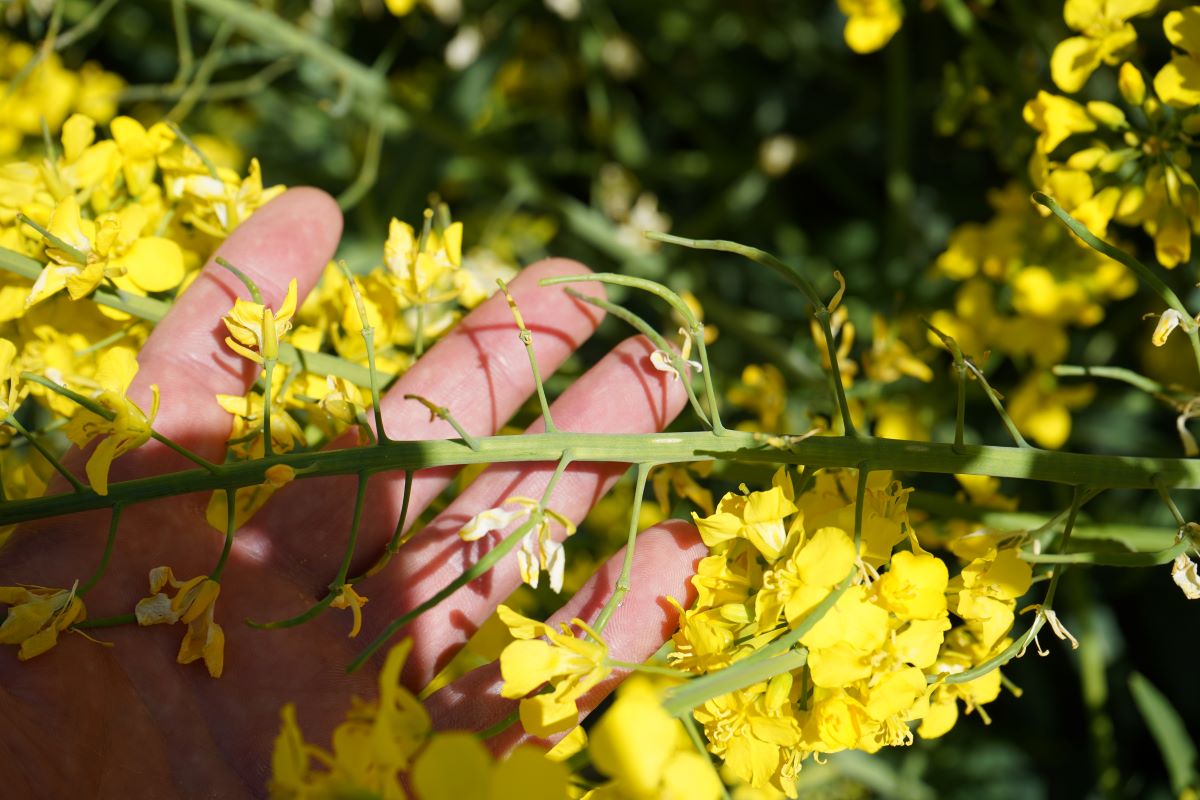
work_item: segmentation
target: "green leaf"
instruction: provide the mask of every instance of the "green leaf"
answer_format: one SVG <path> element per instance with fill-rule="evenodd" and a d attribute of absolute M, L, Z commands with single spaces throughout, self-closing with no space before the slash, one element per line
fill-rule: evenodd
<path fill-rule="evenodd" d="M 1156 742 L 1165 762 L 1173 791 L 1177 795 L 1181 795 L 1186 789 L 1198 787 L 1197 762 L 1197 748 L 1188 735 L 1184 722 L 1166 697 L 1147 679 L 1135 671 L 1129 678 L 1129 687 L 1140 712 Z"/>

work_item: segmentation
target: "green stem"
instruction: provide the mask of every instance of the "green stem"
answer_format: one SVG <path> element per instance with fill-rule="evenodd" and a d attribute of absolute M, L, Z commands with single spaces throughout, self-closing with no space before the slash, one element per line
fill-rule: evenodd
<path fill-rule="evenodd" d="M 455 418 L 446 407 L 437 405 L 428 399 L 416 394 L 406 394 L 403 398 L 418 401 L 431 412 L 431 417 L 439 418 L 451 425 L 466 445 L 475 451 L 480 450 L 479 439 L 469 434 Z"/>
<path fill-rule="evenodd" d="M 90 10 L 79 22 L 56 38 L 53 45 L 55 50 L 60 52 L 96 29 L 108 14 L 116 5 L 119 0 L 104 0 Z"/>
<path fill-rule="evenodd" d="M 413 478 L 412 472 L 408 470 L 405 474 L 405 482 L 403 492 L 401 510 L 393 534 L 382 555 L 363 575 L 351 579 L 348 583 L 357 584 L 383 570 L 398 551 L 401 543 L 409 511 L 411 497 Z"/>
<path fill-rule="evenodd" d="M 677 352 L 669 346 L 665 339 L 638 315 L 622 307 L 603 298 L 590 296 L 568 287 L 564 291 L 573 298 L 591 304 L 628 323 L 651 341 L 659 351 L 668 354 L 672 365 L 681 377 L 687 375 L 687 366 Z M 704 424 L 711 426 L 709 419 L 698 401 L 690 380 L 683 380 L 683 384 L 693 411 Z"/>
<path fill-rule="evenodd" d="M 236 526 L 236 490 L 226 489 L 227 518 L 224 545 L 218 561 L 209 576 L 212 581 L 219 582 L 232 548 Z"/>
<path fill-rule="evenodd" d="M 356 542 L 361 520 L 369 474 L 365 471 L 359 473 L 354 510 L 349 537 L 337 575 L 329 585 L 328 593 L 315 604 L 300 614 L 291 618 L 267 623 L 260 623 L 247 618 L 245 623 L 253 628 L 273 630 L 294 627 L 309 621 L 327 609 L 334 600 L 341 595 L 346 584 L 346 579 L 356 546 Z"/>
<path fill-rule="evenodd" d="M 102 618 L 86 619 L 72 625 L 71 629 L 85 629 L 104 628 L 137 623 L 137 619 L 136 614 L 130 614 L 120 615 Z"/>
<path fill-rule="evenodd" d="M 618 669 L 623 669 L 648 674 L 671 677 L 677 679 L 682 679 L 687 677 L 687 673 L 672 668 L 646 664 L 641 664 L 611 659 L 607 659 L 606 662 L 608 666 Z"/>
<path fill-rule="evenodd" d="M 593 628 L 597 633 L 602 633 L 612 615 L 620 605 L 630 588 L 630 580 L 632 571 L 638 526 L 648 473 L 656 464 L 652 462 L 643 462 L 636 465 L 636 477 L 629 523 L 626 548 L 621 572 L 615 584 L 613 593 L 606 602 L 596 619 Z"/>
<path fill-rule="evenodd" d="M 264 369 L 263 416 L 264 458 L 270 458 L 273 454 L 273 446 L 271 420 L 273 403 L 272 388 L 273 374 L 276 363 L 276 358 L 265 358 L 263 363 Z"/>
<path fill-rule="evenodd" d="M 303 56 L 310 62 L 324 66 L 366 101 L 379 101 L 386 97 L 388 92 L 386 79 L 333 45 L 310 35 L 297 26 L 268 10 L 236 0 L 187 0 L 191 5 L 207 12 L 217 19 L 228 22 L 245 35 L 260 42 Z"/>
<path fill-rule="evenodd" d="M 151 437 L 187 459 L 200 466 L 212 474 L 219 474 L 221 467 L 168 438 L 164 435 L 155 431 L 151 431 Z"/>
<path fill-rule="evenodd" d="M 192 48 L 189 24 L 184 0 L 171 0 L 172 10 L 172 21 L 176 40 L 178 65 L 176 75 L 171 85 L 181 89 L 185 87 L 194 67 L 194 53 Z"/>
<path fill-rule="evenodd" d="M 791 650 L 769 658 L 757 659 L 752 663 L 746 661 L 693 680 L 676 689 L 668 691 L 662 707 L 672 716 L 680 718 L 712 699 L 770 679 L 776 675 L 795 670 L 805 666 L 807 659 L 807 650 Z"/>
<path fill-rule="evenodd" d="M 86 254 L 74 246 L 54 234 L 22 213 L 17 213 L 17 221 L 33 229 L 57 249 L 69 255 L 76 264 L 83 265 L 87 263 L 87 258 Z"/>
<path fill-rule="evenodd" d="M 990 401 L 1000 417 L 1006 429 L 1019 448 L 1028 449 L 1033 449 L 1020 432 L 1004 407 L 997 392 L 990 385 L 980 369 L 972 361 L 966 360 L 967 368 L 976 376 Z"/>
<path fill-rule="evenodd" d="M 1051 370 L 1054 375 L 1062 377 L 1092 377 L 1110 379 L 1120 381 L 1149 394 L 1156 395 L 1166 394 L 1168 390 L 1161 384 L 1132 370 L 1119 367 L 1062 365 L 1054 365 Z"/>
<path fill-rule="evenodd" d="M 778 449 L 758 440 L 759 435 L 734 430 L 721 437 L 707 431 L 640 434 L 557 433 L 529 437 L 497 436 L 479 438 L 477 451 L 457 440 L 397 441 L 384 448 L 353 448 L 316 452 L 279 453 L 271 458 L 222 465 L 219 475 L 196 469 L 113 483 L 105 497 L 90 491 L 16 500 L 0 505 L 0 525 L 145 501 L 168 496 L 262 484 L 263 470 L 280 463 L 297 470 L 297 480 L 345 474 L 526 461 L 552 461 L 568 449 L 579 462 L 636 463 L 650 459 L 663 463 L 714 460 L 740 461 L 749 464 L 806 464 L 812 469 L 853 467 L 868 460 L 873 470 L 943 474 L 966 474 L 1108 488 L 1155 489 L 1156 483 L 1177 490 L 1200 490 L 1200 460 L 1086 454 L 1007 447 L 968 445 L 956 452 L 951 444 L 865 437 L 811 437 Z"/>
<path fill-rule="evenodd" d="M 186 134 L 178 123 L 173 120 L 167 120 L 166 123 L 173 132 L 187 148 L 197 156 L 208 172 L 209 176 L 216 180 L 220 181 L 220 177 L 217 169 L 214 163 L 204 151 Z"/>
<path fill-rule="evenodd" d="M 217 264 L 230 272 L 241 281 L 250 293 L 252 298 L 253 302 L 261 306 L 264 305 L 263 297 L 257 285 L 248 275 L 220 255 L 214 258 L 216 264 Z"/>
<path fill-rule="evenodd" d="M 76 593 L 80 597 L 85 596 L 96 584 L 106 572 L 114 547 L 122 508 L 114 505 L 110 518 L 110 523 L 105 546 L 101 559 L 94 572 Z"/>
<path fill-rule="evenodd" d="M 497 283 L 503 292 L 519 332 L 519 337 L 527 354 L 534 380 L 545 428 L 545 433 L 554 433 L 558 432 L 551 415 L 549 402 L 548 402 L 533 346 L 533 334 L 527 327 L 516 303 L 503 279 L 498 278 Z M 547 282 L 541 281 L 542 286 Z"/>
<path fill-rule="evenodd" d="M 378 180 L 379 166 L 384 138 L 383 117 L 379 115 L 372 119 L 365 144 L 363 159 L 360 170 L 354 181 L 337 198 L 338 205 L 344 213 L 360 203 Z"/>
<path fill-rule="evenodd" d="M 66 468 L 51 451 L 47 448 L 36 438 L 18 421 L 14 415 L 10 414 L 5 419 L 5 423 L 10 425 L 23 435 L 28 442 L 41 454 L 62 477 L 68 481 L 77 493 L 87 491 L 87 487 Z"/>
<path fill-rule="evenodd" d="M 371 323 L 357 283 L 345 260 L 337 262 L 350 286 L 361 326 L 361 334 L 365 344 L 374 417 L 375 421 L 376 444 L 385 444 L 390 441 L 386 434 L 381 407 L 378 376 L 375 358 L 374 337 L 374 329 Z"/>
<path fill-rule="evenodd" d="M 844 436 L 857 437 L 858 435 L 850 413 L 843 383 L 832 329 L 830 312 L 823 308 L 817 310 L 814 315 L 823 332 L 825 340 L 826 351 L 830 365 L 830 377 L 843 425 Z"/>

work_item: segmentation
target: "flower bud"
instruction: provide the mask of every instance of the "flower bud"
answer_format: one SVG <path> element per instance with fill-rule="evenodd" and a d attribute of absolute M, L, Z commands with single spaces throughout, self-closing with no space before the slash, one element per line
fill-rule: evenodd
<path fill-rule="evenodd" d="M 1091 101 L 1086 104 L 1088 115 L 1101 124 L 1112 129 L 1121 129 L 1129 127 L 1124 112 L 1113 104 L 1101 101 Z"/>
<path fill-rule="evenodd" d="M 1133 106 L 1140 106 L 1146 98 L 1146 84 L 1140 70 L 1131 63 L 1127 62 L 1121 66 L 1118 76 L 1118 85 L 1121 95 L 1127 103 Z"/>

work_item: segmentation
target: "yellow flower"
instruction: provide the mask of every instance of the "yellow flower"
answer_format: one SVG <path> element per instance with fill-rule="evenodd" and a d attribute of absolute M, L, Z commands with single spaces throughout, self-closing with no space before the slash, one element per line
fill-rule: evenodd
<path fill-rule="evenodd" d="M 923 361 L 915 357 L 907 344 L 899 338 L 898 331 L 890 330 L 886 318 L 881 314 L 873 314 L 872 319 L 873 340 L 871 350 L 863 357 L 865 374 L 873 380 L 885 383 L 891 383 L 906 375 L 928 383 L 934 377 L 931 368 Z"/>
<path fill-rule="evenodd" d="M 1072 426 L 1070 411 L 1087 406 L 1095 395 L 1095 387 L 1090 384 L 1082 384 L 1065 388 L 1057 388 L 1049 374 L 1032 374 L 1008 397 L 1008 411 L 1013 422 L 1022 433 L 1047 449 L 1058 449 L 1067 442 Z"/>
<path fill-rule="evenodd" d="M 631 800 L 715 800 L 722 794 L 722 785 L 710 762 L 695 752 L 680 722 L 669 715 L 662 707 L 658 693 L 651 682 L 636 675 L 622 684 L 617 699 L 593 730 L 589 747 L 592 762 L 600 772 L 614 779 L 604 790 Z"/>
<path fill-rule="evenodd" d="M 794 759 L 798 760 L 799 752 L 795 749 L 801 742 L 801 729 L 789 691 L 792 683 L 790 673 L 784 673 L 768 683 L 760 683 L 739 691 L 713 698 L 694 711 L 695 719 L 704 726 L 711 752 L 724 759 L 726 768 L 735 776 L 760 789 L 771 785 L 795 798 Z M 769 691 L 773 683 L 777 691 Z"/>
<path fill-rule="evenodd" d="M 0 602 L 10 607 L 0 627 L 0 644 L 19 645 L 18 658 L 23 661 L 33 658 L 52 648 L 57 642 L 58 634 L 74 624 L 86 620 L 86 610 L 82 599 L 77 596 L 74 588 L 69 590 L 27 586 L 0 587 Z"/>
<path fill-rule="evenodd" d="M 728 493 L 721 499 L 715 514 L 702 518 L 693 511 L 692 516 L 703 540 L 710 548 L 725 542 L 741 539 L 749 541 L 769 561 L 773 562 L 779 557 L 787 537 L 784 518 L 796 513 L 797 509 L 792 500 L 792 486 L 783 469 L 777 472 L 770 490 L 759 492 L 750 492 L 740 495 Z"/>
<path fill-rule="evenodd" d="M 756 414 L 758 420 L 739 423 L 738 429 L 765 432 L 779 431 L 787 406 L 787 392 L 784 378 L 779 369 L 770 364 L 749 364 L 743 369 L 739 383 L 727 390 L 727 399 L 734 405 L 748 410 Z"/>
<path fill-rule="evenodd" d="M 219 678 L 223 672 L 225 638 L 222 627 L 214 621 L 215 602 L 220 592 L 220 583 L 206 576 L 198 576 L 186 581 L 176 581 L 170 566 L 152 568 L 149 574 L 151 596 L 140 600 L 135 607 L 135 615 L 139 625 L 185 623 L 188 628 L 177 655 L 177 662 L 184 665 L 202 658 L 211 677 Z M 161 591 L 168 584 L 177 591 L 173 599 Z"/>
<path fill-rule="evenodd" d="M 435 734 L 418 757 L 410 774 L 410 779 L 417 796 L 423 800 L 508 800 L 512 798 L 527 798 L 531 800 L 558 800 L 567 798 L 570 774 L 567 767 L 548 758 L 542 750 L 533 745 L 523 745 L 502 760 L 494 761 L 477 736 L 469 732 L 458 731 Z"/>
<path fill-rule="evenodd" d="M 844 32 L 845 41 L 850 48 L 858 53 L 869 53 L 880 49 L 886 45 L 901 26 L 903 9 L 898 0 L 838 0 L 839 9 L 848 17 Z"/>
<path fill-rule="evenodd" d="M 877 583 L 875 587 L 882 605 L 903 620 L 930 620 L 944 615 L 947 607 L 945 594 L 948 582 L 948 571 L 944 561 L 918 548 L 913 552 L 898 552 L 893 556 L 890 567 Z"/>
<path fill-rule="evenodd" d="M 14 363 L 16 357 L 17 349 L 14 343 L 5 338 L 0 338 L 0 420 L 14 413 L 20 405 L 26 391 L 20 380 L 20 366 Z"/>
<path fill-rule="evenodd" d="M 1173 106 L 1181 108 L 1200 104 L 1200 32 L 1200 7 L 1192 6 L 1166 14 L 1163 23 L 1164 31 L 1171 44 L 1186 52 L 1173 55 L 1171 61 L 1160 70 L 1154 79 L 1155 92 L 1161 100 Z"/>
<path fill-rule="evenodd" d="M 293 278 L 289 283 L 285 298 L 277 313 L 262 304 L 237 298 L 232 308 L 222 319 L 231 335 L 226 337 L 225 343 L 237 353 L 257 363 L 264 363 L 264 359 L 272 359 L 278 357 L 278 341 L 291 329 L 291 319 L 295 312 L 297 299 L 297 281 Z"/>
<path fill-rule="evenodd" d="M 653 492 L 661 513 L 664 518 L 670 515 L 671 508 L 669 500 L 671 491 L 678 497 L 688 499 L 708 515 L 714 513 L 712 493 L 698 484 L 692 476 L 692 472 L 701 477 L 709 477 L 714 461 L 702 461 L 677 464 L 669 464 L 655 467 L 651 481 Z"/>
<path fill-rule="evenodd" d="M 856 585 L 849 588 L 839 599 L 836 605 L 819 620 L 801 639 L 801 643 L 810 648 L 809 663 L 813 683 L 818 686 L 834 688 L 845 686 L 870 675 L 874 667 L 872 655 L 883 646 L 888 634 L 888 612 L 872 603 L 864 586 Z"/>
<path fill-rule="evenodd" d="M 1054 82 L 1065 92 L 1072 93 L 1079 91 L 1101 62 L 1115 66 L 1136 41 L 1136 32 L 1128 20 L 1133 17 L 1149 13 L 1157 6 L 1159 0 L 1066 0 L 1063 14 L 1067 25 L 1082 35 L 1069 38 L 1059 43 L 1051 57 L 1051 71 Z"/>
<path fill-rule="evenodd" d="M 389 236 L 385 244 L 385 263 L 404 297 L 412 304 L 439 303 L 451 299 L 458 293 L 453 284 L 453 273 L 461 266 L 462 222 L 453 223 L 442 231 L 432 229 L 419 237 L 410 225 L 393 218 L 389 228 Z M 433 212 L 426 211 L 428 219 Z"/>
<path fill-rule="evenodd" d="M 232 430 L 228 438 L 231 452 L 237 457 L 250 459 L 262 457 L 264 450 L 263 425 L 263 396 L 256 392 L 251 392 L 246 395 L 216 395 L 217 403 L 233 416 Z M 278 392 L 282 390 L 282 381 L 275 381 L 272 387 L 274 395 L 271 410 L 271 434 L 273 451 L 277 453 L 290 452 L 297 444 L 305 441 L 303 430 L 280 401 Z M 224 522 L 220 522 L 219 529 L 224 530 Z"/>
<path fill-rule="evenodd" d="M 87 462 L 86 471 L 91 486 L 98 494 L 107 495 L 108 475 L 112 462 L 119 456 L 144 444 L 151 437 L 151 427 L 159 406 L 159 392 L 157 386 L 151 386 L 153 397 L 149 417 L 124 395 L 139 369 L 132 349 L 120 346 L 109 348 L 100 359 L 95 378 L 99 388 L 94 398 L 101 406 L 114 414 L 113 419 L 109 420 L 87 409 L 80 408 L 65 428 L 66 436 L 77 446 L 82 448 L 98 435 L 107 436 L 96 448 Z"/>
<path fill-rule="evenodd" d="M 1026 123 L 1039 132 L 1037 146 L 1040 153 L 1049 154 L 1072 135 L 1094 131 L 1096 127 L 1095 123 L 1080 104 L 1072 100 L 1043 91 L 1039 91 L 1037 98 L 1026 103 L 1023 113 Z"/>
<path fill-rule="evenodd" d="M 142 195 L 151 186 L 157 171 L 157 157 L 166 152 L 175 141 L 175 135 L 165 123 L 155 123 L 148 132 L 138 121 L 126 116 L 118 116 L 110 124 L 112 137 L 120 149 L 126 186 L 132 196 Z"/>
<path fill-rule="evenodd" d="M 756 616 L 761 630 L 765 631 L 775 626 L 781 613 L 790 625 L 805 616 L 831 592 L 833 587 L 847 576 L 854 565 L 856 558 L 853 540 L 844 530 L 834 527 L 825 527 L 818 530 L 794 551 L 790 557 L 775 569 L 765 572 L 762 577 L 762 587 L 755 597 Z"/>
<path fill-rule="evenodd" d="M 1015 601 L 1028 590 L 1032 580 L 1032 570 L 1029 564 L 1021 560 L 1015 548 L 1008 547 L 999 550 L 992 548 L 985 556 L 972 560 L 949 585 L 949 591 L 958 593 L 958 602 L 954 610 L 957 615 L 970 623 L 978 632 L 979 645 L 986 650 L 992 649 L 1007 633 L 1013 625 Z"/>
<path fill-rule="evenodd" d="M 374 704 L 355 699 L 346 719 L 333 733 L 332 752 L 305 742 L 296 721 L 294 706 L 289 703 L 281 709 L 282 726 L 272 756 L 271 796 L 277 798 L 318 797 L 322 798 L 370 796 L 387 800 L 402 800 L 407 796 L 400 784 L 399 774 L 408 770 L 415 756 L 429 737 L 431 726 L 429 715 L 414 695 L 400 685 L 400 674 L 413 643 L 408 638 L 389 652 L 379 676 L 379 699 Z"/>
<path fill-rule="evenodd" d="M 502 696 L 511 699 L 523 698 L 518 709 L 525 731 L 544 738 L 578 724 L 577 700 L 606 678 L 612 672 L 607 662 L 608 650 L 600 636 L 579 619 L 571 620 L 573 624 L 591 637 L 591 641 L 578 638 L 571 633 L 569 624 L 561 624 L 561 633 L 547 624 L 527 619 L 502 604 L 496 611 L 516 640 L 501 653 L 500 664 L 503 679 Z M 555 686 L 552 692 L 525 697 L 547 681 Z M 545 637 L 548 642 L 536 637 Z"/>
<path fill-rule="evenodd" d="M 26 308 L 47 298 L 66 288 L 74 301 L 89 294 L 107 277 L 121 274 L 124 269 L 109 262 L 114 253 L 120 229 L 118 218 L 111 214 L 104 215 L 95 221 L 82 219 L 79 206 L 73 196 L 68 196 L 57 205 L 51 215 L 48 229 L 50 233 L 74 249 L 77 253 L 62 250 L 47 241 L 46 253 L 50 261 L 38 276 L 26 300 Z"/>

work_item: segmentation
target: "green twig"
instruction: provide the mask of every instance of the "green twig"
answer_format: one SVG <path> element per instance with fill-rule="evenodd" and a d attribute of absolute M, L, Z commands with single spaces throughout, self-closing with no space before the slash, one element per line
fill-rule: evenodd
<path fill-rule="evenodd" d="M 87 487 L 66 468 L 59 459 L 23 426 L 14 415 L 10 414 L 5 419 L 5 423 L 10 425 L 23 435 L 26 439 L 46 460 L 73 488 L 75 492 L 87 492 Z"/>
<path fill-rule="evenodd" d="M 104 550 L 99 563 L 93 573 L 83 585 L 76 592 L 77 596 L 83 597 L 93 588 L 106 572 L 114 547 L 122 509 L 119 505 L 112 508 L 108 533 Z"/>
<path fill-rule="evenodd" d="M 598 633 L 602 633 L 612 615 L 620 605 L 630 588 L 630 581 L 633 564 L 638 525 L 648 473 L 656 464 L 652 462 L 643 462 L 636 465 L 636 476 L 628 530 L 626 547 L 621 571 L 614 587 L 613 593 L 602 608 L 593 625 L 594 630 Z"/>
<path fill-rule="evenodd" d="M 516 302 L 503 279 L 497 278 L 497 283 L 504 295 L 519 332 L 519 337 L 527 354 L 533 376 L 544 423 L 545 433 L 556 433 L 557 429 L 551 416 L 550 407 L 544 388 L 543 381 L 537 362 L 533 344 L 533 334 L 526 326 Z"/>

